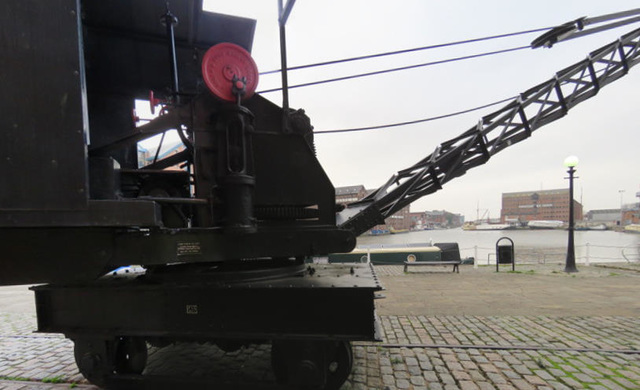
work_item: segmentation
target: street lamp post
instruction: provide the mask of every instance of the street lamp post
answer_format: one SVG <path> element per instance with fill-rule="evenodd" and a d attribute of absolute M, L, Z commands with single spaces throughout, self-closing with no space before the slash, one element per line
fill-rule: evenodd
<path fill-rule="evenodd" d="M 576 265 L 575 258 L 574 235 L 575 226 L 574 221 L 573 183 L 575 168 L 578 164 L 579 159 L 575 156 L 570 156 L 565 159 L 564 164 L 568 168 L 569 178 L 569 217 L 568 240 L 567 254 L 564 272 L 571 273 L 578 272 Z"/>

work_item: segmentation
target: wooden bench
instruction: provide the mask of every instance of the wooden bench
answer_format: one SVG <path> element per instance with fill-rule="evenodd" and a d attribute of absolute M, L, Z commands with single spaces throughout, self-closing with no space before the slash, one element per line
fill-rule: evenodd
<path fill-rule="evenodd" d="M 411 262 L 407 261 L 404 262 L 404 272 L 407 272 L 409 266 L 426 266 L 449 265 L 453 265 L 453 272 L 459 273 L 459 266 L 462 262 L 459 260 L 452 261 L 415 261 Z"/>

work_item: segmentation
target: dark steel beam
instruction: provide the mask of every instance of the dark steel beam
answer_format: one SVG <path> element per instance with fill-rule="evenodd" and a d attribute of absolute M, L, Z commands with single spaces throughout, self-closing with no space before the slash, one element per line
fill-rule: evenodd
<path fill-rule="evenodd" d="M 482 118 L 478 125 L 468 130 L 461 135 L 443 143 L 434 152 L 410 168 L 399 171 L 389 181 L 362 200 L 349 205 L 342 212 L 340 227 L 348 229 L 358 236 L 373 226 L 367 207 L 380 211 L 382 217 L 386 218 L 401 208 L 423 196 L 439 190 L 442 184 L 462 175 L 469 169 L 481 165 L 496 153 L 529 137 L 535 130 L 564 116 L 571 108 L 597 94 L 601 88 L 627 74 L 628 70 L 640 62 L 640 28 L 625 35 L 618 40 L 592 52 L 587 58 L 560 71 L 551 79 L 528 90 L 502 108 Z M 425 175 L 424 172 L 439 172 L 437 181 L 432 179 L 433 175 Z"/>

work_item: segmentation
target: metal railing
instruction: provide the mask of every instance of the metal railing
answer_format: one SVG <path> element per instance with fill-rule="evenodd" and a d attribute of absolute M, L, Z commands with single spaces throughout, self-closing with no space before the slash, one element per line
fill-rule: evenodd
<path fill-rule="evenodd" d="M 587 265 L 593 263 L 640 262 L 640 246 L 636 245 L 621 246 L 597 245 L 588 243 L 581 245 L 576 245 L 576 262 Z M 515 247 L 515 257 L 518 263 L 536 263 L 540 264 L 564 262 L 566 258 L 566 248 L 561 247 L 545 248 Z M 475 246 L 460 249 L 462 258 L 469 257 L 476 259 L 475 265 L 494 265 L 496 262 L 496 257 L 495 248 Z"/>

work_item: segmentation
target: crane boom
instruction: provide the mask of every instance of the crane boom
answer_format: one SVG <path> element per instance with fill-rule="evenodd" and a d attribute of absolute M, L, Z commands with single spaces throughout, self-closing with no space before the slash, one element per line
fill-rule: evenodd
<path fill-rule="evenodd" d="M 573 39 L 619 27 L 634 23 L 640 21 L 640 9 L 634 9 L 596 17 L 583 17 L 553 28 L 544 34 L 534 40 L 531 44 L 532 48 L 546 47 L 550 48 L 556 43 Z M 595 27 L 593 25 L 608 22 L 612 22 L 608 24 Z M 592 26 L 589 28 L 585 27 Z"/>
<path fill-rule="evenodd" d="M 396 173 L 383 185 L 361 200 L 350 204 L 338 214 L 338 226 L 359 235 L 376 225 L 383 223 L 385 219 L 409 204 L 424 196 L 439 191 L 446 182 L 465 174 L 467 170 L 485 163 L 496 153 L 531 136 L 532 132 L 541 127 L 565 116 L 570 109 L 597 94 L 600 89 L 622 77 L 640 61 L 640 29 L 636 29 L 613 42 L 590 53 L 587 58 L 556 73 L 553 78 L 529 89 L 502 108 L 482 118 L 476 125 L 460 135 L 437 146 L 434 152 L 412 166 Z"/>

